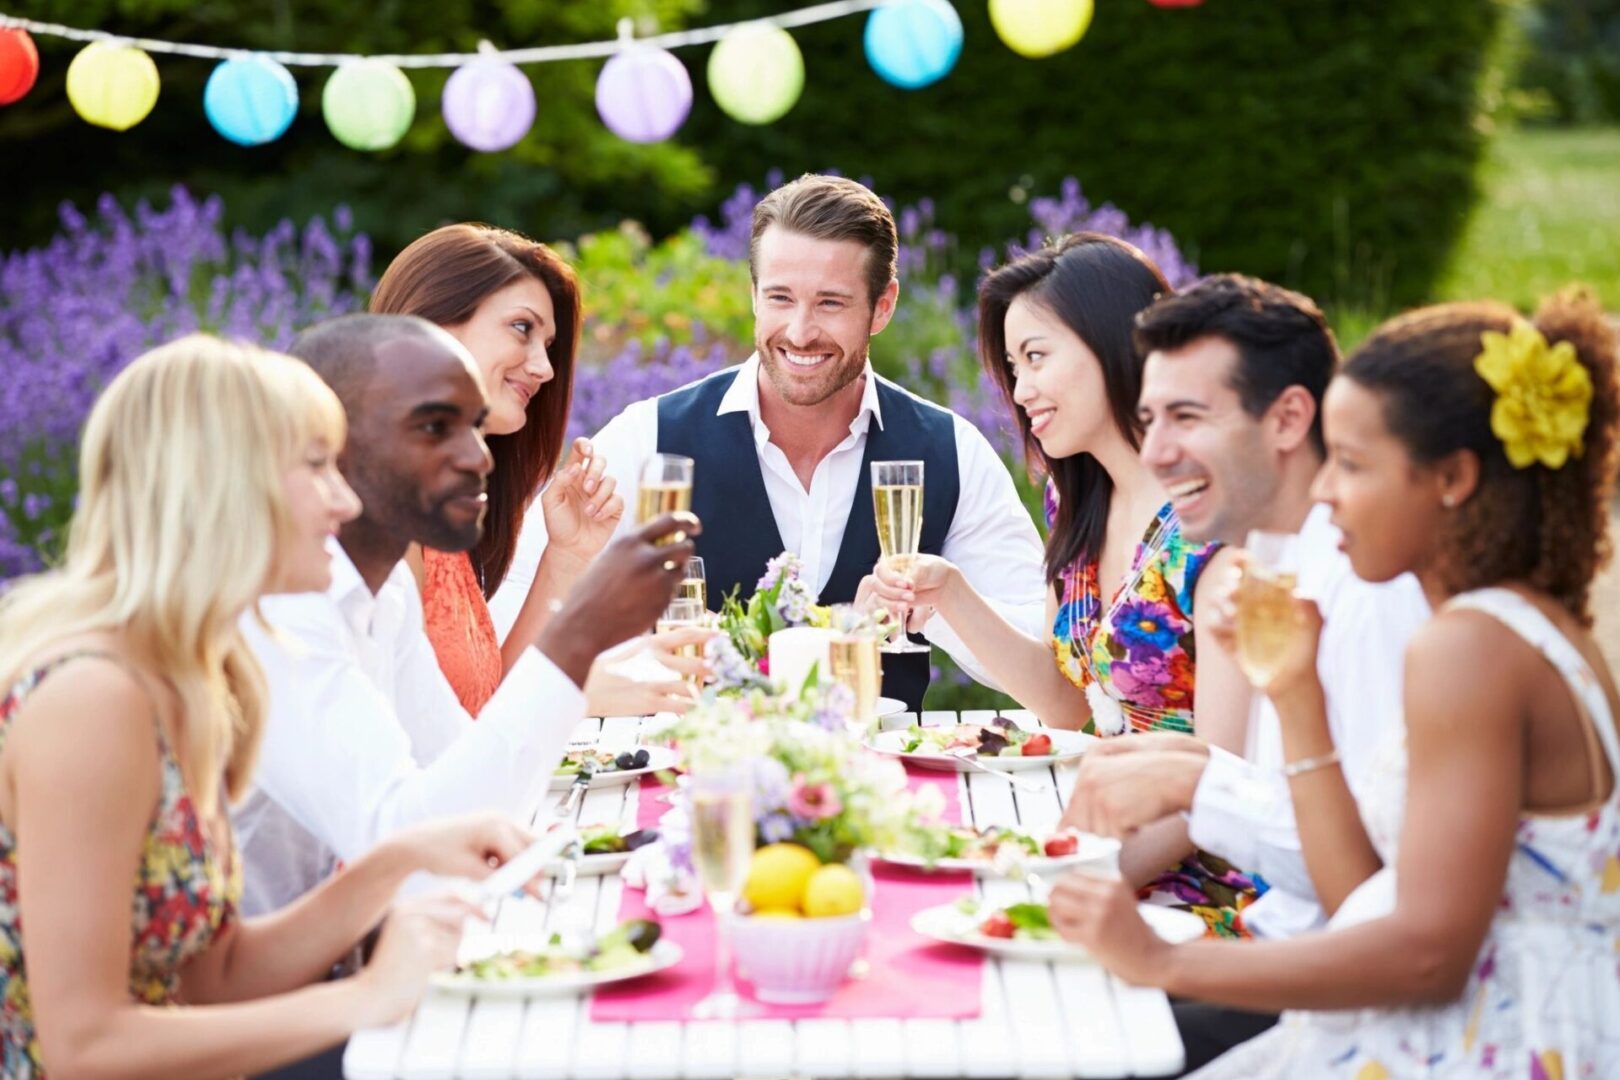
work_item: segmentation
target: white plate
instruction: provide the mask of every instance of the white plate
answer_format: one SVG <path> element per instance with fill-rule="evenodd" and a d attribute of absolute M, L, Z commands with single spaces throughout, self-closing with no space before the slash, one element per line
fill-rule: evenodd
<path fill-rule="evenodd" d="M 594 788 L 627 784 L 647 774 L 673 767 L 679 760 L 678 753 L 669 747 L 648 746 L 649 764 L 641 769 L 600 771 L 594 774 L 588 786 Z M 571 786 L 575 778 L 575 774 L 559 775 L 554 774 L 548 784 L 551 791 L 565 791 Z"/>
<path fill-rule="evenodd" d="M 1083 864 L 1105 865 L 1111 868 L 1117 866 L 1120 841 L 1082 832 L 1079 836 L 1080 845 L 1074 853 L 1058 857 L 1030 856 L 1021 863 L 1025 870 L 1041 875 L 1053 875 Z M 997 872 L 991 858 L 942 858 L 930 863 L 919 855 L 878 853 L 873 857 L 887 864 L 925 871 L 966 871 L 985 876 L 996 876 Z"/>
<path fill-rule="evenodd" d="M 541 997 L 575 995 L 586 992 L 598 986 L 640 977 L 669 968 L 680 961 L 683 954 L 679 946 L 667 940 L 659 940 L 644 957 L 645 964 L 627 966 L 608 971 L 581 971 L 558 975 L 494 980 L 479 979 L 466 974 L 442 972 L 431 976 L 430 986 L 443 991 L 492 997 Z"/>
<path fill-rule="evenodd" d="M 1078 758 L 1096 738 L 1080 732 L 1042 727 L 1023 729 L 1051 736 L 1054 753 L 1030 757 L 1016 757 L 986 756 L 973 758 L 981 765 L 1000 771 L 1015 771 L 1043 768 Z M 877 752 L 892 755 L 924 768 L 961 772 L 972 770 L 972 766 L 950 755 L 922 750 L 907 752 L 903 749 L 910 729 L 883 731 L 869 739 L 866 745 Z"/>
<path fill-rule="evenodd" d="M 912 917 L 911 928 L 920 935 L 939 941 L 978 949 L 989 954 L 1008 958 L 1061 962 L 1090 961 L 1092 957 L 1084 947 L 1061 939 L 1048 940 L 1008 939 L 987 936 L 978 931 L 978 925 L 997 908 L 985 905 L 978 913 L 970 915 L 963 912 L 953 903 L 921 910 Z M 1137 905 L 1142 917 L 1161 938 L 1173 944 L 1189 942 L 1204 936 L 1206 929 L 1205 921 L 1194 913 L 1146 903 Z"/>
<path fill-rule="evenodd" d="M 618 873 L 629 859 L 632 851 L 585 854 L 576 862 L 576 875 L 581 877 L 604 876 Z M 554 862 L 547 867 L 546 872 L 553 877 L 561 874 L 562 862 Z"/>
<path fill-rule="evenodd" d="M 903 713 L 908 711 L 904 702 L 898 699 L 883 697 L 879 697 L 875 704 L 875 713 L 880 718 Z"/>

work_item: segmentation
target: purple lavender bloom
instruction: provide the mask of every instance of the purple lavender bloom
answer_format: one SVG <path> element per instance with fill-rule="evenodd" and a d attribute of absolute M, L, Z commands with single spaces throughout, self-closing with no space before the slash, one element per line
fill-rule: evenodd
<path fill-rule="evenodd" d="M 270 346 L 284 346 L 299 329 L 322 318 L 361 308 L 354 281 L 369 281 L 369 244 L 352 233 L 352 216 L 344 210 L 336 235 L 318 217 L 300 230 L 286 221 L 261 240 L 224 232 L 224 205 L 217 196 L 199 200 L 176 186 L 165 209 L 140 201 L 127 213 L 110 194 L 99 198 L 93 220 L 68 203 L 58 210 L 63 230 L 45 246 L 0 255 L 0 395 L 0 471 L 10 483 L 0 518 L 13 514 L 0 547 L 0 577 L 36 569 L 39 559 L 18 557 L 17 547 L 39 548 L 61 532 L 73 503 L 72 463 L 81 426 L 99 392 L 131 359 L 154 346 L 199 329 L 236 336 Z"/>

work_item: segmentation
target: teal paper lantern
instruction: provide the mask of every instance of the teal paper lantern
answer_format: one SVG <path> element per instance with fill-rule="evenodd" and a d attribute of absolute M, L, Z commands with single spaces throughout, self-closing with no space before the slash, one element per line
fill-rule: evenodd
<path fill-rule="evenodd" d="M 245 56 L 224 61 L 213 70 L 205 86 L 204 99 L 205 113 L 211 125 L 227 140 L 242 146 L 258 146 L 274 141 L 288 130 L 297 112 L 298 94 L 294 79 L 284 66 L 263 56 Z"/>
<path fill-rule="evenodd" d="M 874 71 L 887 82 L 902 89 L 915 90 L 937 82 L 953 69 L 962 51 L 964 35 L 960 16 L 947 0 L 891 0 L 873 11 L 867 22 L 864 34 L 865 55 Z"/>
<path fill-rule="evenodd" d="M 322 104 L 324 117 L 334 137 L 355 150 L 376 151 L 393 147 L 404 135 L 414 118 L 415 96 L 410 82 L 398 68 L 384 61 L 367 58 L 343 62 L 334 72 L 323 87 Z"/>

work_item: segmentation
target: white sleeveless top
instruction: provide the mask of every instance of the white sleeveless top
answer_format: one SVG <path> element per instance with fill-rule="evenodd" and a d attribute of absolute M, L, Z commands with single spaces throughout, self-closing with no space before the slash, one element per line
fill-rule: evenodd
<path fill-rule="evenodd" d="M 1193 1075 L 1198 1080 L 1259 1080 L 1271 1077 L 1348 1077 L 1354 1080 L 1386 1080 L 1397 1077 L 1491 1077 L 1548 1080 L 1582 1077 L 1620 1077 L 1620 741 L 1604 689 L 1582 655 L 1541 611 L 1517 592 L 1488 588 L 1454 597 L 1445 607 L 1480 611 L 1498 620 L 1539 651 L 1561 673 L 1618 781 L 1605 803 L 1589 812 L 1562 816 L 1522 813 L 1499 907 L 1462 997 L 1449 1005 L 1340 1012 L 1289 1012 L 1273 1030 L 1238 1047 Z M 1329 924 L 1332 929 L 1380 918 L 1394 911 L 1396 850 L 1404 813 L 1407 764 L 1403 726 L 1384 746 L 1358 804 L 1365 828 L 1386 866 L 1347 897 Z"/>

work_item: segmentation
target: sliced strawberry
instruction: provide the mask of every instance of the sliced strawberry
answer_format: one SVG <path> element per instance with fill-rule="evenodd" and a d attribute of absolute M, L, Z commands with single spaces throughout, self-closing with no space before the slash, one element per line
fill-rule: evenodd
<path fill-rule="evenodd" d="M 1052 741 L 1049 735 L 1043 733 L 1031 736 L 1021 746 L 1021 756 L 1041 756 L 1050 754 L 1052 750 Z"/>
<path fill-rule="evenodd" d="M 1070 832 L 1055 834 L 1048 838 L 1043 845 L 1044 854 L 1048 857 L 1055 858 L 1073 854 L 1078 850 L 1079 842 L 1078 836 Z"/>
<path fill-rule="evenodd" d="M 981 933 L 987 936 L 998 938 L 1009 939 L 1014 938 L 1015 928 L 1011 920 L 1005 912 L 998 911 L 993 913 L 984 920 L 979 927 Z"/>

